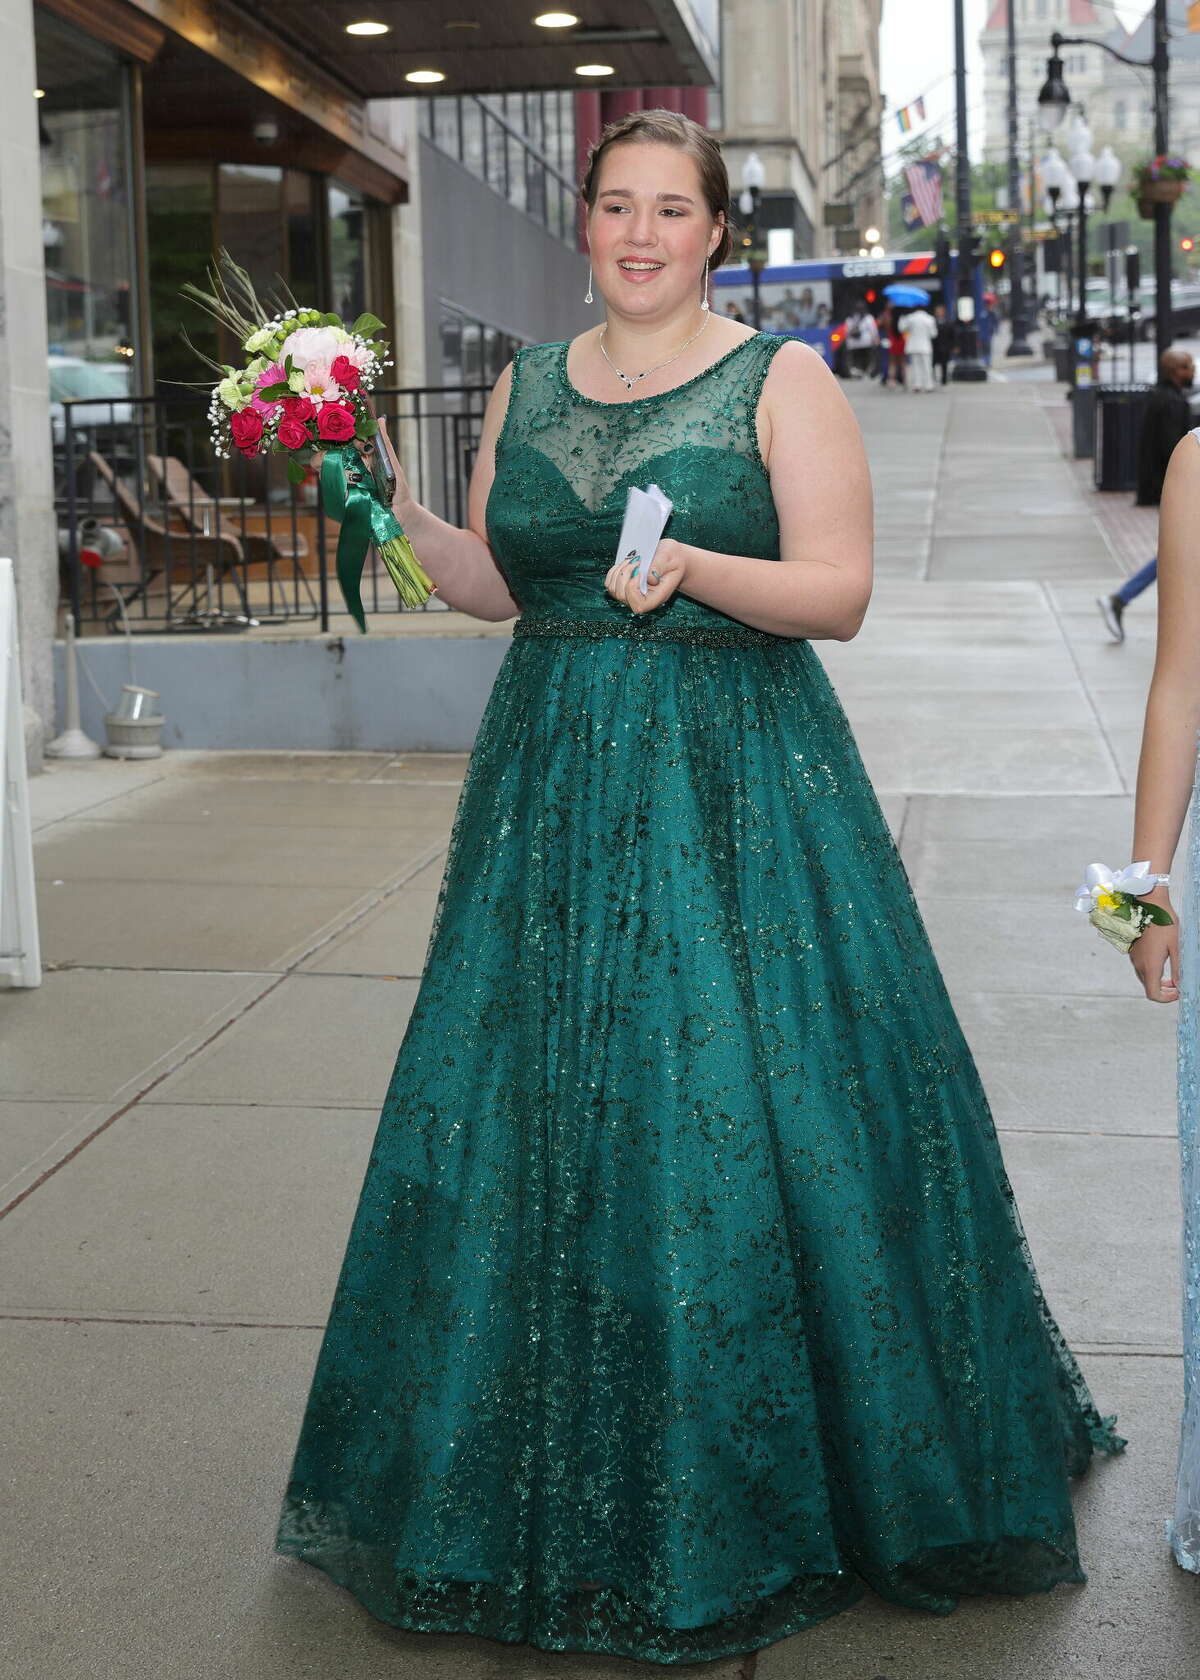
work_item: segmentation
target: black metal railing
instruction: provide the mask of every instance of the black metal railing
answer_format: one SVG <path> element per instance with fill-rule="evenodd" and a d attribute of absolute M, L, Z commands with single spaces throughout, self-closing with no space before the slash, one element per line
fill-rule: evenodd
<path fill-rule="evenodd" d="M 184 631 L 235 630 L 307 620 L 325 630 L 346 612 L 332 571 L 339 527 L 323 512 L 315 468 L 299 487 L 289 484 L 283 455 L 217 460 L 204 401 L 150 398 L 84 399 L 56 404 L 52 415 L 56 501 L 64 595 L 81 630 Z M 469 482 L 487 396 L 486 386 L 378 388 L 373 395 L 417 501 L 453 524 L 465 525 Z M 363 601 L 368 613 L 405 611 L 387 574 L 372 552 L 364 572 Z"/>

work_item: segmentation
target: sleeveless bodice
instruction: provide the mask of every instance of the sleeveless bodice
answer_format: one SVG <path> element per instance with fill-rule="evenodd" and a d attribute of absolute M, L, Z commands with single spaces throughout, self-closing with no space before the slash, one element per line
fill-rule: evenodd
<path fill-rule="evenodd" d="M 779 559 L 779 530 L 768 474 L 757 443 L 755 416 L 763 381 L 783 338 L 755 333 L 688 381 L 663 393 L 610 403 L 584 396 L 568 381 L 566 341 L 527 347 L 516 351 L 508 409 L 497 443 L 495 479 L 487 502 L 486 523 L 491 548 L 525 617 L 631 624 L 630 610 L 604 592 L 604 576 L 616 556 L 628 486 L 656 483 L 675 504 L 664 534 L 713 551 Z M 730 626 L 730 618 L 677 592 L 663 607 L 636 622 L 647 627 Z"/>

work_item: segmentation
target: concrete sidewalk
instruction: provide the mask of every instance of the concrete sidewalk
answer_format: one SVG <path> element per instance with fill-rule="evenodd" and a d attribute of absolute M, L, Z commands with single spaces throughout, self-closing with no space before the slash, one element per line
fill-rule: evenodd
<path fill-rule="evenodd" d="M 459 756 L 174 754 L 157 764 L 58 767 L 34 783 L 43 941 L 50 968 L 41 990 L 0 999 L 0 1364 L 3 1374 L 10 1671 L 44 1680 L 493 1680 L 634 1675 L 635 1666 L 383 1629 L 320 1575 L 271 1554 L 274 1521 L 324 1320 L 389 1072 L 415 992 L 465 760 Z M 1077 1501 L 1089 1586 L 1022 1601 L 974 1600 L 945 1621 L 867 1603 L 762 1655 L 761 1680 L 1186 1680 L 1200 1650 L 1200 1584 L 1173 1568 L 1165 1547 L 1181 1389 L 1172 1011 L 1138 1001 L 1129 967 L 1074 916 L 1070 895 L 1087 861 L 1128 861 L 1132 780 L 1152 651 L 1153 603 L 1132 608 L 1125 647 L 1107 643 L 1092 598 L 1129 568 L 1050 424 L 1057 388 L 1012 382 L 915 395 L 851 387 L 869 443 L 877 489 L 879 586 L 865 630 L 853 643 L 821 645 L 894 828 L 990 1093 L 1043 1284 L 1104 1410 L 1118 1411 L 1130 1451 L 1088 1476 Z M 676 1671 L 727 1680 L 732 1663 Z"/>

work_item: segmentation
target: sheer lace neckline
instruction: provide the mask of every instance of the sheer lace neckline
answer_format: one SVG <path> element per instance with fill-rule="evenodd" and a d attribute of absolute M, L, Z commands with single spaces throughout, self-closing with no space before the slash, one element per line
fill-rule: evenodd
<path fill-rule="evenodd" d="M 688 388 L 723 364 L 750 344 L 765 336 L 757 330 L 750 334 L 692 377 L 665 391 L 622 400 L 608 401 L 587 396 L 575 387 L 568 374 L 567 363 L 571 341 L 561 341 L 558 359 L 558 369 L 562 385 L 573 400 L 586 405 L 609 408 L 634 406 L 662 400 Z"/>

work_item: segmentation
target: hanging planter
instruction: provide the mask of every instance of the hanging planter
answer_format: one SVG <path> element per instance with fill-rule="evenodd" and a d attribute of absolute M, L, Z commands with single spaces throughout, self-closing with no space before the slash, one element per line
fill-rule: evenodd
<path fill-rule="evenodd" d="M 1131 189 L 1137 200 L 1139 213 L 1143 218 L 1154 218 L 1157 204 L 1175 204 L 1187 189 L 1190 177 L 1190 168 L 1185 159 L 1160 155 L 1141 165 L 1134 171 Z"/>

